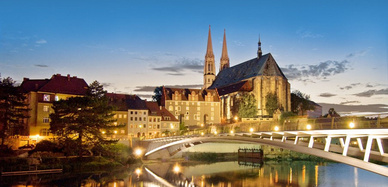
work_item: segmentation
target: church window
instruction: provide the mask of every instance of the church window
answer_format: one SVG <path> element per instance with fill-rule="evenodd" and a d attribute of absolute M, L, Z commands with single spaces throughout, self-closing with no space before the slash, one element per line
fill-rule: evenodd
<path fill-rule="evenodd" d="M 169 106 L 169 111 L 173 111 L 173 106 Z"/>

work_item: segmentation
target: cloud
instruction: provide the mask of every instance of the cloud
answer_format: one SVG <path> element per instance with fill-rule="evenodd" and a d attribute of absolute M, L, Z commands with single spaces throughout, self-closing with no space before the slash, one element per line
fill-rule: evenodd
<path fill-rule="evenodd" d="M 388 95 L 388 88 L 384 89 L 376 90 L 367 90 L 367 91 L 354 94 L 353 95 L 361 97 L 370 97 L 374 95 Z"/>
<path fill-rule="evenodd" d="M 342 62 L 337 61 L 327 60 L 329 61 L 321 62 L 317 65 L 305 65 L 301 66 L 292 64 L 282 69 L 283 72 L 289 80 L 302 80 L 307 78 L 305 77 L 310 77 L 326 79 L 328 76 L 332 76 L 337 74 L 344 73 L 348 68 L 349 61 L 345 60 L 341 61 Z"/>
<path fill-rule="evenodd" d="M 346 102 L 341 102 L 340 105 L 344 105 L 351 104 L 360 103 L 360 101 L 344 101 Z"/>
<path fill-rule="evenodd" d="M 336 94 L 326 93 L 322 93 L 318 96 L 323 97 L 331 97 L 336 96 Z"/>
<path fill-rule="evenodd" d="M 189 85 L 164 85 L 165 87 L 174 88 L 190 88 L 188 89 L 195 88 L 200 88 L 204 85 L 200 84 L 193 84 Z M 135 90 L 132 91 L 139 92 L 153 92 L 157 86 L 137 86 Z"/>
<path fill-rule="evenodd" d="M 346 54 L 346 58 L 351 58 L 361 56 L 365 56 L 363 55 L 367 54 L 368 50 L 361 50 L 363 51 L 354 52 L 347 55 Z"/>
<path fill-rule="evenodd" d="M 39 44 L 46 44 L 48 42 L 46 40 L 42 39 L 38 40 L 34 43 Z"/>
<path fill-rule="evenodd" d="M 36 68 L 37 67 L 45 68 L 49 66 L 48 65 L 40 64 L 35 64 Z"/>
<path fill-rule="evenodd" d="M 324 35 L 320 34 L 313 33 L 310 31 L 303 29 L 301 29 L 296 32 L 299 37 L 304 38 L 322 38 L 323 36 Z"/>
<path fill-rule="evenodd" d="M 348 90 L 349 90 L 356 86 L 361 85 L 361 83 L 355 83 L 342 87 L 340 87 L 341 90 L 345 90 L 343 89 Z"/>
<path fill-rule="evenodd" d="M 177 76 L 181 76 L 185 74 L 182 73 L 187 70 L 194 72 L 201 73 L 203 72 L 203 60 L 195 59 L 182 58 L 177 60 L 172 64 L 170 66 L 160 67 L 156 67 L 152 68 L 152 70 L 165 72 L 169 75 Z"/>

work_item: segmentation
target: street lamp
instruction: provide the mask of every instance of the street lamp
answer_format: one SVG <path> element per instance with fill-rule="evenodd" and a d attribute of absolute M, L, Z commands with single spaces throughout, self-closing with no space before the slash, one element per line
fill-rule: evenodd
<path fill-rule="evenodd" d="M 275 126 L 274 130 L 277 131 L 279 131 L 279 127 L 277 126 Z"/>
<path fill-rule="evenodd" d="M 135 151 L 135 156 L 140 157 L 141 157 L 143 152 L 141 148 L 136 148 Z"/>
<path fill-rule="evenodd" d="M 230 134 L 233 134 L 235 132 L 232 130 L 231 129 Z"/>
<path fill-rule="evenodd" d="M 312 126 L 309 124 L 307 124 L 306 128 L 307 130 L 311 130 Z"/>
<path fill-rule="evenodd" d="M 174 173 L 179 173 L 181 169 L 179 165 L 177 164 L 176 164 L 173 169 Z"/>
<path fill-rule="evenodd" d="M 354 128 L 355 126 L 354 122 L 350 122 L 349 125 L 350 128 Z"/>
<path fill-rule="evenodd" d="M 238 117 L 236 116 L 235 115 L 234 119 L 237 123 L 238 120 Z"/>
<path fill-rule="evenodd" d="M 250 128 L 250 132 L 253 133 L 254 129 L 252 128 Z"/>

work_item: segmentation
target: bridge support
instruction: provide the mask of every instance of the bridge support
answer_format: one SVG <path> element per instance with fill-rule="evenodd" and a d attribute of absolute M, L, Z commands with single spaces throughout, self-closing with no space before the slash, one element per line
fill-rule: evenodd
<path fill-rule="evenodd" d="M 331 136 L 328 136 L 326 139 L 324 150 L 324 151 L 329 152 L 329 150 L 331 142 Z"/>

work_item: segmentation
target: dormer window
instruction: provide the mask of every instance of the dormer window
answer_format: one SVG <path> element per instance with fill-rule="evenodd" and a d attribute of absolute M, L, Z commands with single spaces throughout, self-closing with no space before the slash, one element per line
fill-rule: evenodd
<path fill-rule="evenodd" d="M 43 97 L 43 101 L 50 101 L 50 95 L 46 94 L 44 94 Z"/>

